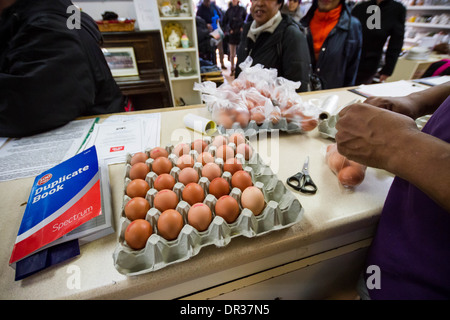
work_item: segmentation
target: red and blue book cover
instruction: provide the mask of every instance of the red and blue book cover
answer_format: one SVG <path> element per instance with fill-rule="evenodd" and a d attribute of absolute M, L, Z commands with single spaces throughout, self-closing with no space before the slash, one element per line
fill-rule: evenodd
<path fill-rule="evenodd" d="M 100 175 L 96 150 L 94 146 L 82 152 L 37 176 L 33 184 L 9 263 L 12 264 L 48 245 L 93 218 L 102 214 L 101 201 Z"/>

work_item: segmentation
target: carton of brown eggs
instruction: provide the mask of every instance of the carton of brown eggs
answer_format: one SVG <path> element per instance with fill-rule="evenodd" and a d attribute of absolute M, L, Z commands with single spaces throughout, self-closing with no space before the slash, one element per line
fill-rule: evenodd
<path fill-rule="evenodd" d="M 157 190 L 159 177 L 163 175 L 155 172 L 155 159 L 150 158 L 152 149 L 144 150 L 148 158 L 145 162 L 149 170 L 144 179 L 148 186 L 143 197 L 146 203 L 144 214 L 138 219 L 132 221 L 126 213 L 127 205 L 135 200 L 127 191 L 132 180 L 130 176 L 132 155 L 127 155 L 123 204 L 120 221 L 120 234 L 113 258 L 116 269 L 123 274 L 136 275 L 157 270 L 174 263 L 184 261 L 198 254 L 203 247 L 213 245 L 220 247 L 228 245 L 233 238 L 238 236 L 251 237 L 260 236 L 272 231 L 289 227 L 302 219 L 304 210 L 296 197 L 284 185 L 264 162 L 257 152 L 249 154 L 235 153 L 244 149 L 231 142 L 227 144 L 233 151 L 233 156 L 242 166 L 235 172 L 223 170 L 230 168 L 220 155 L 222 149 L 213 143 L 210 137 L 203 139 L 206 143 L 206 151 L 213 156 L 213 162 L 205 163 L 196 161 L 188 167 L 194 169 L 198 175 L 197 182 L 184 184 L 180 182 L 180 174 L 184 169 L 179 160 L 183 155 L 177 152 L 178 146 L 169 145 L 164 148 L 172 165 L 168 173 L 173 179 L 170 189 Z M 130 226 L 138 220 L 145 225 L 146 233 L 141 247 L 134 247 L 128 235 Z M 262 208 L 250 210 L 244 199 L 251 191 L 262 194 L 264 199 Z M 211 191 L 212 182 L 220 178 L 226 180 L 229 188 L 227 193 L 217 198 Z M 192 211 L 200 208 L 208 213 L 209 219 L 203 229 L 194 221 Z M 220 177 L 208 178 L 205 168 L 209 163 L 213 163 L 220 168 Z M 251 186 L 242 186 L 235 176 L 238 171 L 239 175 L 251 177 Z M 200 159 L 203 150 L 189 150 L 188 155 L 194 159 Z M 168 229 L 162 223 L 169 221 L 170 214 L 178 221 Z M 228 216 L 234 209 L 226 207 L 224 203 L 231 204 L 238 207 L 236 216 Z M 200 188 L 200 191 L 196 190 L 192 194 L 201 198 L 195 200 L 186 192 L 193 187 Z M 177 199 L 175 204 L 169 204 L 171 196 Z M 162 195 L 169 196 L 163 202 L 159 199 Z M 168 235 L 176 229 L 174 237 Z M 163 206 L 169 205 L 170 210 Z"/>

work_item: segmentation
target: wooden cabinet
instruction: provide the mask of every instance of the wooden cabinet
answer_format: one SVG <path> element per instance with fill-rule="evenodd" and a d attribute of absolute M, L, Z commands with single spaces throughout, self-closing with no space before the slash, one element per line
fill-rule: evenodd
<path fill-rule="evenodd" d="M 103 48 L 133 47 L 139 74 L 135 76 L 114 77 L 123 94 L 130 97 L 136 110 L 160 108 L 173 106 L 167 70 L 159 30 L 153 31 L 110 32 L 102 33 L 104 39 Z"/>

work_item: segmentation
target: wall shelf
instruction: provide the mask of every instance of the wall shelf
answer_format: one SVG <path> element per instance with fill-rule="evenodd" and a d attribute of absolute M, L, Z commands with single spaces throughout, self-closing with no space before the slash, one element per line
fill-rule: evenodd
<path fill-rule="evenodd" d="M 195 82 L 201 83 L 199 59 L 197 40 L 197 32 L 194 5 L 193 0 L 183 0 L 188 4 L 189 10 L 189 15 L 177 16 L 163 16 L 158 9 L 161 28 L 160 27 L 162 46 L 170 85 L 172 100 L 175 106 L 194 105 L 202 103 L 201 99 L 200 92 L 192 90 Z M 189 39 L 189 48 L 178 47 L 175 49 L 168 49 L 164 31 L 166 26 L 172 26 L 178 24 Z M 180 74 L 176 78 L 174 74 L 174 64 L 181 69 L 188 64 L 192 70 L 192 74 L 184 76 Z M 157 0 L 158 8 L 161 8 L 162 3 L 168 1 Z"/>

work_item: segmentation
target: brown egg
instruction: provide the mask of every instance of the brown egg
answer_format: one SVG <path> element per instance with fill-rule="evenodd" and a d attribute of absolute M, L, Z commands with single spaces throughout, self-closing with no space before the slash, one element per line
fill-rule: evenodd
<path fill-rule="evenodd" d="M 172 209 L 168 209 L 161 213 L 159 217 L 157 222 L 157 226 L 158 234 L 167 240 L 171 241 L 176 239 L 182 229 L 184 224 L 182 215 L 177 211 Z"/>
<path fill-rule="evenodd" d="M 145 162 L 148 158 L 147 154 L 143 152 L 137 152 L 131 157 L 130 164 L 132 166 L 137 163 L 140 162 Z"/>
<path fill-rule="evenodd" d="M 220 177 L 222 173 L 220 167 L 215 163 L 207 163 L 202 169 L 202 177 L 206 177 L 210 181 L 217 177 Z"/>
<path fill-rule="evenodd" d="M 208 152 L 203 152 L 197 157 L 196 162 L 201 162 L 204 167 L 206 164 L 207 163 L 214 162 L 214 157 Z"/>
<path fill-rule="evenodd" d="M 245 138 L 243 134 L 241 133 L 235 132 L 237 133 L 233 133 L 229 138 L 229 142 L 232 142 L 237 146 L 242 143 L 245 143 Z"/>
<path fill-rule="evenodd" d="M 281 118 L 281 113 L 278 108 L 278 110 L 274 110 L 270 113 L 269 118 L 272 122 L 274 124 L 278 124 L 278 123 Z"/>
<path fill-rule="evenodd" d="M 155 159 L 157 159 L 159 157 L 163 157 L 167 158 L 169 154 L 167 150 L 165 148 L 159 147 L 154 147 L 150 152 L 150 158 Z"/>
<path fill-rule="evenodd" d="M 236 158 L 230 158 L 226 160 L 223 166 L 223 171 L 227 171 L 231 173 L 232 175 L 236 172 L 240 170 L 243 170 L 243 168 L 242 164 L 240 160 Z"/>
<path fill-rule="evenodd" d="M 167 158 L 163 157 L 159 157 L 153 161 L 152 166 L 152 171 L 156 173 L 158 175 L 160 175 L 164 173 L 170 173 L 171 170 L 173 166 L 172 161 Z"/>
<path fill-rule="evenodd" d="M 186 185 L 182 192 L 182 199 L 188 203 L 192 206 L 196 203 L 203 202 L 205 195 L 203 188 L 198 184 L 196 183 L 188 183 L 190 184 Z"/>
<path fill-rule="evenodd" d="M 225 195 L 218 199 L 215 206 L 215 213 L 216 215 L 221 217 L 228 223 L 233 223 L 237 218 L 239 216 L 240 210 L 238 202 L 232 197 L 228 195 Z"/>
<path fill-rule="evenodd" d="M 164 189 L 164 190 L 159 191 L 156 195 L 153 202 L 153 206 L 161 212 L 162 212 L 169 209 L 175 209 L 177 205 L 179 200 L 178 197 L 174 191 L 168 189 Z"/>
<path fill-rule="evenodd" d="M 350 165 L 340 170 L 338 174 L 338 179 L 341 184 L 345 187 L 353 187 L 357 186 L 363 182 L 365 175 L 365 170 L 360 166 L 359 166 Z"/>
<path fill-rule="evenodd" d="M 235 187 L 240 189 L 242 192 L 248 187 L 253 185 L 252 179 L 250 174 L 247 172 L 243 170 L 239 170 L 233 174 L 231 181 L 231 184 L 233 188 Z"/>
<path fill-rule="evenodd" d="M 259 188 L 252 186 L 246 188 L 243 192 L 241 196 L 241 204 L 243 208 L 247 208 L 251 210 L 256 217 L 258 215 L 263 211 L 265 204 L 264 196 L 262 192 Z"/>
<path fill-rule="evenodd" d="M 252 154 L 252 148 L 247 144 L 239 144 L 241 145 L 237 146 L 236 151 L 237 154 L 242 154 L 247 161 L 251 158 Z"/>
<path fill-rule="evenodd" d="M 212 145 L 216 147 L 218 147 L 222 145 L 226 145 L 228 142 L 228 141 L 227 137 L 221 135 L 217 135 L 213 140 L 211 144 Z"/>
<path fill-rule="evenodd" d="M 127 218 L 132 221 L 138 219 L 144 219 L 147 213 L 150 209 L 150 205 L 149 203 L 145 198 L 141 197 L 135 197 L 128 201 L 124 208 L 124 211 Z"/>
<path fill-rule="evenodd" d="M 190 183 L 193 182 L 197 183 L 199 179 L 199 176 L 197 170 L 194 170 L 196 169 L 190 167 L 186 167 L 180 171 L 178 178 L 178 181 L 184 184 L 185 186 Z"/>
<path fill-rule="evenodd" d="M 195 139 L 191 144 L 191 148 L 192 150 L 196 150 L 198 154 L 200 154 L 205 151 L 206 147 L 207 149 L 208 144 L 207 142 L 201 139 Z"/>
<path fill-rule="evenodd" d="M 231 115 L 225 112 L 220 112 L 216 120 L 218 124 L 223 126 L 226 129 L 230 129 L 232 126 L 234 121 Z"/>
<path fill-rule="evenodd" d="M 304 131 L 311 131 L 316 128 L 318 124 L 318 120 L 313 118 L 305 118 L 300 121 L 300 123 L 301 129 Z"/>
<path fill-rule="evenodd" d="M 129 173 L 129 178 L 133 180 L 134 179 L 144 179 L 145 181 L 146 176 L 149 172 L 150 170 L 147 164 L 142 162 L 139 162 L 131 166 Z"/>
<path fill-rule="evenodd" d="M 164 189 L 168 189 L 172 190 L 176 182 L 175 178 L 171 175 L 167 173 L 163 173 L 156 178 L 153 185 L 156 190 L 160 191 Z"/>
<path fill-rule="evenodd" d="M 172 153 L 179 157 L 190 152 L 190 147 L 188 144 L 184 143 L 180 143 L 173 149 Z"/>
<path fill-rule="evenodd" d="M 261 112 L 259 108 L 253 108 L 250 114 L 250 119 L 255 121 L 256 123 L 256 124 L 260 125 L 264 122 L 265 118 L 264 112 Z"/>
<path fill-rule="evenodd" d="M 235 122 L 238 122 L 241 128 L 245 128 L 247 127 L 250 120 L 250 112 L 247 110 L 242 110 L 244 111 L 236 112 L 235 115 Z"/>
<path fill-rule="evenodd" d="M 218 199 L 221 197 L 230 193 L 230 186 L 227 180 L 221 177 L 216 177 L 218 178 L 213 179 L 209 185 L 209 193 L 213 195 Z"/>
<path fill-rule="evenodd" d="M 350 164 L 347 158 L 339 153 L 337 151 L 332 151 L 328 154 L 327 155 L 327 163 L 331 170 L 336 174 L 338 174 L 340 170 L 346 167 Z"/>
<path fill-rule="evenodd" d="M 139 250 L 144 248 L 147 242 L 148 238 L 152 235 L 153 231 L 151 226 L 149 222 L 143 219 L 138 219 L 131 222 L 128 226 L 125 231 L 125 240 L 129 247 L 135 250 Z"/>
<path fill-rule="evenodd" d="M 217 148 L 216 156 L 217 158 L 221 158 L 225 161 L 230 158 L 232 158 L 235 156 L 234 149 L 230 146 L 226 145 L 222 145 Z"/>
<path fill-rule="evenodd" d="M 126 190 L 126 194 L 131 198 L 137 197 L 141 197 L 145 198 L 147 191 L 151 189 L 150 188 L 148 184 L 145 180 L 141 179 L 133 179 L 135 180 L 131 180 L 127 186 Z"/>
<path fill-rule="evenodd" d="M 178 158 L 176 165 L 181 169 L 183 169 L 189 167 L 193 167 L 195 162 L 192 156 L 188 154 L 184 154 Z"/>
<path fill-rule="evenodd" d="M 213 217 L 212 218 L 212 213 L 210 209 L 206 204 L 202 203 L 196 203 L 189 209 L 187 219 L 188 219 L 188 223 L 200 232 L 204 231 L 207 229 L 211 222 Z"/>

